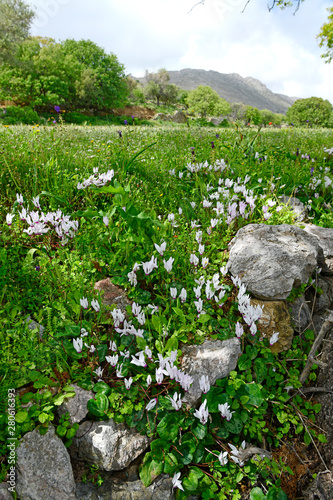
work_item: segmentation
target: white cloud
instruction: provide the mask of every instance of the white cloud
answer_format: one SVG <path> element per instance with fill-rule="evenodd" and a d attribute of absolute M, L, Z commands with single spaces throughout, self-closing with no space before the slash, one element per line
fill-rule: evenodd
<path fill-rule="evenodd" d="M 163 67 L 169 70 L 194 68 L 218 71 L 224 73 L 238 73 L 243 76 L 251 76 L 259 79 L 273 91 L 301 97 L 320 96 L 333 101 L 333 91 L 331 87 L 333 72 L 333 65 L 325 65 L 320 56 L 316 35 L 327 16 L 326 9 L 332 4 L 328 0 L 305 1 L 295 16 L 290 9 L 283 11 L 276 8 L 269 13 L 264 0 L 251 0 L 242 14 L 246 0 L 206 0 L 204 5 L 196 5 L 198 0 L 97 0 L 93 2 L 86 0 L 34 0 L 41 16 L 32 33 L 59 39 L 71 38 L 92 40 L 109 52 L 113 52 L 126 67 L 126 71 L 136 76 L 143 76 L 145 69 L 153 71 Z"/>

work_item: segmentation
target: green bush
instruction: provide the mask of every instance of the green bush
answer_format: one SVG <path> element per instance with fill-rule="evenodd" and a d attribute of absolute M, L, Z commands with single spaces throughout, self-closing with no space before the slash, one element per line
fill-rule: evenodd
<path fill-rule="evenodd" d="M 10 125 L 21 124 L 33 124 L 37 123 L 41 120 L 38 115 L 34 110 L 29 107 L 8 106 L 4 115 L 3 124 Z"/>

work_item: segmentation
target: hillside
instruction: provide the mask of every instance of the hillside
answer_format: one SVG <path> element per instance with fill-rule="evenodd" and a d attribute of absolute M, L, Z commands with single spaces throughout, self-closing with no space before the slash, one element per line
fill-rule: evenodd
<path fill-rule="evenodd" d="M 277 113 L 285 113 L 290 106 L 295 102 L 296 98 L 274 93 L 267 88 L 261 81 L 251 77 L 244 78 L 238 74 L 234 73 L 230 74 L 225 74 L 210 70 L 210 71 L 195 69 L 183 69 L 178 71 L 168 71 L 170 78 L 170 83 L 173 83 L 186 90 L 193 90 L 199 85 L 208 85 L 218 93 L 223 98 L 231 103 L 242 103 L 253 106 L 259 109 L 268 109 Z"/>

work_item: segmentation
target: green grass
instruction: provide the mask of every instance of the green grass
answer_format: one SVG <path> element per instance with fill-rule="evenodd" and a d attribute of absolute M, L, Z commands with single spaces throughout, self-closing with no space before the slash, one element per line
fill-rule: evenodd
<path fill-rule="evenodd" d="M 208 405 L 214 406 L 214 395 L 219 394 L 223 403 L 228 402 L 235 414 L 226 428 L 216 409 L 210 409 L 214 423 L 200 424 L 193 410 L 173 411 L 168 395 L 180 389 L 171 379 L 160 388 L 154 381 L 149 390 L 145 385 L 148 372 L 154 380 L 156 363 L 148 363 L 147 369 L 138 368 L 123 359 L 124 376 L 134 378 L 129 392 L 105 358 L 111 355 L 109 343 L 115 341 L 120 351 L 128 349 L 131 355 L 146 348 L 165 356 L 181 348 L 181 343 L 200 343 L 206 338 L 225 340 L 235 336 L 235 324 L 242 321 L 237 302 L 237 289 L 227 276 L 218 276 L 224 295 L 219 301 L 204 299 L 204 314 L 198 315 L 193 289 L 197 278 L 211 279 L 227 261 L 228 244 L 239 228 L 249 223 L 295 223 L 294 214 L 286 207 L 276 212 L 281 194 L 294 195 L 311 208 L 310 215 L 314 224 L 332 228 L 332 157 L 323 148 L 333 148 L 333 137 L 328 130 L 300 129 L 230 129 L 179 126 L 174 127 L 58 125 L 54 127 L 13 126 L 0 129 L 2 147 L 0 157 L 0 207 L 1 229 L 0 256 L 0 378 L 3 388 L 29 386 L 34 411 L 22 411 L 17 422 L 17 437 L 39 425 L 43 433 L 54 418 L 55 400 L 51 393 L 41 397 L 39 390 L 55 386 L 60 395 L 70 382 L 77 381 L 84 387 L 96 387 L 100 406 L 91 408 L 95 418 L 114 418 L 164 441 L 165 451 L 174 445 L 163 436 L 164 425 L 178 436 L 181 427 L 188 460 L 170 455 L 168 464 L 152 449 L 141 468 L 141 478 L 148 486 L 153 469 L 173 475 L 180 470 L 186 493 L 177 490 L 177 498 L 186 498 L 192 492 L 209 491 L 209 498 L 237 498 L 238 483 L 255 486 L 258 473 L 266 485 L 280 485 L 281 473 L 286 467 L 273 461 L 258 463 L 251 459 L 243 468 L 231 461 L 222 466 L 216 458 L 231 440 L 238 448 L 243 439 L 262 446 L 263 434 L 271 449 L 280 446 L 273 429 L 282 437 L 296 435 L 307 444 L 313 431 L 311 425 L 315 409 L 305 401 L 293 401 L 308 418 L 308 428 L 304 428 L 292 407 L 281 417 L 289 396 L 283 388 L 289 384 L 295 387 L 311 342 L 311 332 L 301 351 L 295 340 L 293 358 L 301 358 L 289 380 L 285 373 L 287 355 L 271 355 L 267 340 L 261 343 L 244 324 L 243 349 L 243 368 L 208 392 Z M 129 297 L 145 310 L 146 322 L 141 326 L 128 310 L 136 329 L 142 329 L 143 337 L 121 336 L 112 322 L 91 307 L 84 311 L 79 299 L 100 300 L 94 289 L 94 282 L 106 277 L 126 288 Z M 43 235 L 27 235 L 28 224 L 20 219 L 17 198 L 21 193 L 27 210 L 35 210 L 31 199 L 38 196 L 43 213 L 60 211 L 79 223 L 73 239 L 63 246 L 53 228 Z M 233 195 L 247 205 L 246 217 L 239 214 L 227 223 L 226 216 L 213 211 L 218 199 L 209 196 L 228 184 L 227 178 L 248 191 L 231 191 L 225 202 L 225 213 Z M 100 173 L 114 170 L 114 178 L 102 188 L 77 189 L 77 184 L 90 177 L 98 167 Z M 146 276 L 141 267 L 136 271 L 137 285 L 131 286 L 128 275 L 136 263 L 148 262 L 154 255 L 159 267 Z M 77 353 L 72 341 L 80 337 L 81 328 L 88 330 L 87 343 L 96 347 L 95 353 Z M 28 329 L 25 320 L 27 314 L 45 327 L 44 337 Z M 99 366 L 104 370 L 103 379 L 111 391 L 98 388 L 93 370 Z M 176 289 L 178 298 L 183 287 L 187 292 L 186 302 L 170 299 L 170 288 Z M 198 255 L 198 229 L 190 224 L 195 220 L 202 230 L 203 256 Z M 6 440 L 7 420 L 5 414 L 0 419 L 0 439 Z M 161 391 L 156 411 L 146 411 L 145 407 Z M 160 257 L 153 245 L 167 243 L 165 255 Z M 207 429 L 214 425 L 220 428 L 217 441 Z M 164 268 L 163 259 L 174 259 L 171 272 Z M 252 385 L 258 391 L 247 399 L 245 388 Z M 265 207 L 274 203 L 269 220 L 264 218 Z M 190 264 L 191 253 L 200 258 L 197 268 Z M 158 313 L 150 315 L 147 304 L 160 307 Z M 6 214 L 14 214 L 12 226 L 6 223 Z M 267 356 L 274 371 L 265 371 Z M 214 168 L 221 159 L 225 161 L 223 169 Z M 253 211 L 249 206 L 249 196 L 254 200 Z M 212 204 L 211 208 L 202 204 L 204 199 Z M 208 258 L 208 265 L 202 265 L 202 257 Z M 210 219 L 220 219 L 216 227 Z M 0 453 L 6 451 L 0 440 Z M 321 182 L 314 188 L 313 179 Z"/>

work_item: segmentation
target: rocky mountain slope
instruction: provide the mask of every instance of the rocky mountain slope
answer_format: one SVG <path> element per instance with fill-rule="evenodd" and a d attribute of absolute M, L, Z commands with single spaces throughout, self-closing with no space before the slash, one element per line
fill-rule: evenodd
<path fill-rule="evenodd" d="M 193 90 L 199 85 L 208 85 L 218 93 L 223 98 L 231 103 L 242 103 L 256 107 L 259 109 L 268 109 L 277 113 L 285 113 L 290 106 L 295 102 L 296 98 L 274 93 L 267 88 L 261 81 L 251 77 L 244 78 L 238 74 L 234 73 L 230 74 L 225 74 L 214 71 L 209 71 L 197 69 L 183 69 L 179 71 L 168 71 L 170 78 L 170 83 L 173 83 L 186 90 Z"/>

